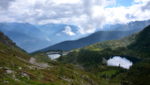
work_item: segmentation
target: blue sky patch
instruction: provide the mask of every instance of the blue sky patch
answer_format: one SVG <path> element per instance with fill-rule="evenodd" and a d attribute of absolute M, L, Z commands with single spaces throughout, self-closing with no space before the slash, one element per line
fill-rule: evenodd
<path fill-rule="evenodd" d="M 134 0 L 116 0 L 116 6 L 126 6 L 127 7 L 132 5 L 133 1 Z"/>
<path fill-rule="evenodd" d="M 116 4 L 109 6 L 106 7 L 109 8 L 110 8 L 122 6 L 128 7 L 132 5 L 134 2 L 133 0 L 116 0 Z"/>

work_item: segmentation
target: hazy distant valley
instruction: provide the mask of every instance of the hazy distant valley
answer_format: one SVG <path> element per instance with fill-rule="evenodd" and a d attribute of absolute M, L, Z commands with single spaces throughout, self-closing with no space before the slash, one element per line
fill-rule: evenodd
<path fill-rule="evenodd" d="M 132 34 L 141 30 L 145 27 L 150 24 L 150 20 L 146 20 L 148 21 L 137 21 L 126 24 L 120 24 L 104 26 L 105 27 L 100 29 L 103 29 L 99 31 L 94 33 L 88 34 L 80 34 L 78 31 L 78 26 L 63 24 L 52 24 L 38 25 L 34 25 L 27 23 L 0 23 L 0 31 L 1 31 L 8 36 L 20 47 L 28 52 L 34 52 L 40 50 L 44 48 L 54 50 L 71 50 L 76 48 L 80 48 L 88 45 L 103 41 L 108 40 L 120 39 L 121 38 Z M 69 45 L 69 49 L 68 46 L 65 45 Z"/>

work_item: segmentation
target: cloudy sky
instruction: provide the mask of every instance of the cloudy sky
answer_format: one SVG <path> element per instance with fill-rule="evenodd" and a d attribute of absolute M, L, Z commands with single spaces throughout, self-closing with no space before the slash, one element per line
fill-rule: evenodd
<path fill-rule="evenodd" d="M 103 25 L 107 24 L 126 23 L 137 20 L 146 20 L 150 19 L 150 1 L 148 0 L 0 0 L 0 22 L 25 22 L 33 24 L 38 24 L 57 23 L 72 24 L 80 27 L 79 32 L 83 34 L 86 33 L 94 32 L 97 28 L 102 28 Z M 71 35 L 75 35 L 72 32 Z M 67 28 L 67 30 L 71 29 Z"/>

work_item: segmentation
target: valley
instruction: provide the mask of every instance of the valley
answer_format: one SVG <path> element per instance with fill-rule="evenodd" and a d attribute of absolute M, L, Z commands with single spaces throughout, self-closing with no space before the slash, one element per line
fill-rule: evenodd
<path fill-rule="evenodd" d="M 46 51 L 47 50 L 66 50 L 64 51 L 72 50 L 78 48 L 84 47 L 98 42 L 102 42 L 108 40 L 113 40 L 120 39 L 126 36 L 128 36 L 134 33 L 141 31 L 142 29 L 150 24 L 150 20 L 145 20 L 147 21 L 136 21 L 125 24 L 107 25 L 93 33 L 83 34 L 82 35 L 79 31 L 79 29 L 82 29 L 75 25 L 65 24 L 54 24 L 52 23 L 41 25 L 26 23 L 0 23 L 0 31 L 4 33 L 6 35 L 12 40 L 16 43 L 16 45 L 23 49 L 29 53 L 32 53 L 37 51 L 40 50 Z M 74 35 L 70 35 L 70 33 L 72 34 Z"/>
<path fill-rule="evenodd" d="M 149 45 L 150 41 L 150 26 L 149 26 L 145 28 L 141 32 L 122 38 L 118 40 L 113 40 L 101 42 L 84 47 L 69 51 L 56 50 L 38 51 L 34 53 L 30 54 L 27 53 L 20 48 L 15 45 L 11 40 L 2 33 L 0 35 L 0 71 L 1 71 L 0 78 L 0 84 L 5 85 L 3 84 L 12 85 L 10 84 L 17 85 L 28 85 L 26 84 L 35 85 L 71 85 L 140 85 L 140 83 L 145 84 L 143 85 L 148 85 L 148 80 L 142 81 L 145 79 L 150 79 L 149 76 L 143 76 L 139 81 L 139 77 L 136 76 L 141 76 L 144 74 L 149 75 L 149 68 L 150 64 L 149 63 L 150 49 Z M 142 68 L 143 71 L 141 73 L 138 69 L 138 67 Z M 139 71 L 137 75 L 135 71 Z M 140 82 L 135 84 L 136 81 Z M 132 75 L 129 74 L 132 72 Z"/>
<path fill-rule="evenodd" d="M 1 73 L 0 76 L 0 84 L 5 85 L 3 84 L 12 85 L 28 85 L 26 84 L 35 85 L 71 85 L 140 85 L 140 83 L 145 84 L 143 85 L 148 85 L 148 80 L 142 81 L 145 79 L 149 79 L 148 76 L 143 76 L 141 79 L 140 77 L 141 83 L 138 76 L 140 76 L 144 74 L 149 75 L 149 65 L 150 67 L 149 60 L 149 51 L 150 49 L 149 44 L 150 40 L 149 36 L 150 32 L 149 28 L 150 26 L 149 26 L 145 28 L 140 32 L 127 37 L 123 38 L 119 40 L 114 40 L 106 41 L 98 43 L 81 48 L 69 51 L 70 52 L 64 51 L 49 51 L 43 52 L 45 51 L 40 51 L 30 54 L 28 54 L 24 51 L 18 47 L 7 37 L 2 33 L 1 32 L 0 38 L 1 36 L 0 45 L 0 59 L 1 57 L 0 68 Z M 143 72 L 141 72 L 137 69 L 138 67 L 142 68 Z M 137 76 L 136 71 L 139 71 Z M 140 82 L 135 84 L 136 81 Z M 132 75 L 129 74 L 132 72 Z M 134 78 L 134 80 L 131 79 Z M 120 57 L 117 56 L 122 56 Z"/>
<path fill-rule="evenodd" d="M 150 15 L 150 0 L 0 0 L 0 85 L 150 85 Z"/>

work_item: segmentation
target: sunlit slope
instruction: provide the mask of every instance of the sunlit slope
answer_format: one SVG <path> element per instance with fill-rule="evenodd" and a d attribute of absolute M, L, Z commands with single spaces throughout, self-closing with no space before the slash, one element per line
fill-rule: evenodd
<path fill-rule="evenodd" d="M 124 38 L 119 40 L 113 40 L 100 43 L 98 43 L 79 49 L 77 49 L 72 51 L 67 55 L 59 59 L 62 62 L 67 63 L 71 63 L 77 65 L 78 65 L 83 68 L 87 71 L 93 73 L 97 76 L 105 80 L 102 81 L 107 85 L 111 85 L 110 81 L 117 82 L 123 85 L 149 85 L 150 67 L 150 44 L 150 26 L 149 26 L 145 28 L 140 32 Z M 120 69 L 109 67 L 105 65 L 106 61 L 105 59 L 107 59 L 112 56 L 117 56 L 115 55 L 122 56 L 133 57 L 133 59 L 129 58 L 134 61 L 134 58 L 139 59 L 141 60 L 139 61 L 135 64 L 129 70 L 125 71 L 120 70 Z M 108 76 L 111 74 L 110 79 Z M 106 83 L 107 81 L 107 84 Z"/>
<path fill-rule="evenodd" d="M 23 51 L 19 48 L 7 37 L 2 33 L 0 33 L 0 85 L 99 85 L 100 80 L 91 74 L 83 71 L 84 70 L 79 69 L 76 67 L 72 65 L 59 63 L 59 62 L 49 60 L 46 62 L 39 62 L 34 55 L 32 57 L 25 52 Z M 41 55 L 36 55 L 39 56 Z M 41 59 L 40 61 L 42 61 Z"/>
<path fill-rule="evenodd" d="M 143 30 L 140 32 L 124 38 L 119 40 L 113 40 L 100 43 L 97 43 L 93 45 L 88 46 L 84 48 L 81 49 L 83 49 L 97 51 L 102 52 L 100 51 L 104 51 L 105 54 L 105 50 L 111 50 L 110 51 L 111 52 L 112 50 L 112 55 L 128 55 L 132 56 L 133 55 L 135 57 L 148 57 L 150 55 L 149 51 L 150 53 L 150 26 L 147 27 Z M 106 53 L 110 54 L 109 53 L 109 51 L 107 52 Z"/>
<path fill-rule="evenodd" d="M 29 56 L 27 53 L 15 45 L 16 44 L 12 42 L 8 37 L 4 36 L 4 34 L 0 32 L 0 59 L 1 63 L 0 61 L 1 65 L 5 64 L 4 65 L 6 64 L 7 65 L 13 66 L 11 65 L 17 64 L 17 61 L 19 66 L 22 62 L 23 63 L 20 59 L 29 60 L 30 57 Z M 20 60 L 20 64 L 19 62 Z"/>
<path fill-rule="evenodd" d="M 83 48 L 74 50 L 69 54 L 65 57 L 61 59 L 68 62 L 76 63 L 75 62 L 79 63 L 77 62 L 86 63 L 85 58 L 87 58 L 87 63 L 92 62 L 92 59 L 94 63 L 95 61 L 95 60 L 100 63 L 103 57 L 116 56 L 114 55 L 130 56 L 138 58 L 148 58 L 150 55 L 150 43 L 149 45 L 150 41 L 150 26 L 147 27 L 142 31 L 138 33 L 132 35 L 128 37 L 122 38 L 124 39 L 116 40 L 106 41 L 101 43 L 97 43 Z"/>

